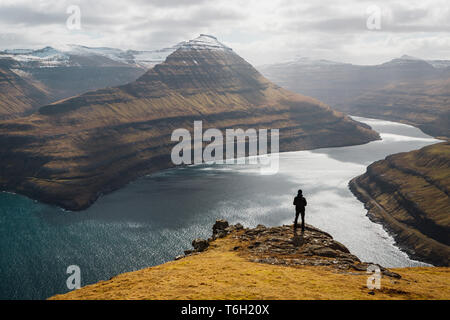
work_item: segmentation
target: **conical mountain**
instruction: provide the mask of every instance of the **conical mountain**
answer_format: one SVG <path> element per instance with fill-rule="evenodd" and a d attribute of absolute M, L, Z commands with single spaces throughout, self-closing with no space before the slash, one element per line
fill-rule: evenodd
<path fill-rule="evenodd" d="M 231 49 L 223 45 L 212 36 L 202 35 L 196 39 L 184 43 L 163 62 L 151 69 L 134 82 L 123 86 L 94 91 L 43 107 L 36 113 L 26 118 L 0 123 L 0 185 L 2 189 L 22 193 L 45 202 L 54 203 L 71 210 L 79 210 L 92 204 L 100 194 L 120 187 L 139 176 L 156 170 L 173 166 L 169 155 L 175 143 L 170 140 L 173 130 L 180 128 L 192 129 L 194 120 L 203 120 L 203 128 L 234 129 L 261 128 L 280 129 L 280 151 L 288 151 L 365 143 L 378 138 L 378 134 L 366 126 L 332 110 L 317 100 L 289 92 L 268 81 L 255 69 Z"/>

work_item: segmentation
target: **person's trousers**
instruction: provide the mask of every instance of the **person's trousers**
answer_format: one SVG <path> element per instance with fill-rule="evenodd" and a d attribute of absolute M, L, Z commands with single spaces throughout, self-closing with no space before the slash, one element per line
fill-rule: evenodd
<path fill-rule="evenodd" d="M 301 214 L 302 224 L 301 223 L 302 232 L 304 232 L 305 225 L 304 222 L 305 215 L 305 211 L 296 211 L 295 219 L 294 224 L 294 228 L 296 231 L 297 227 L 297 223 L 299 215 L 300 214 Z"/>

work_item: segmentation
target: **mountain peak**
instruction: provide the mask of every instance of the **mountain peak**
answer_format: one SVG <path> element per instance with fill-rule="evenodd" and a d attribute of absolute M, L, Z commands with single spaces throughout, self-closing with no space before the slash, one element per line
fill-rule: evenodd
<path fill-rule="evenodd" d="M 38 57 L 48 57 L 56 55 L 61 54 L 61 52 L 50 46 L 43 47 L 45 48 L 34 50 L 31 53 L 31 54 Z"/>
<path fill-rule="evenodd" d="M 292 61 L 289 63 L 304 65 L 342 65 L 346 63 L 339 62 L 323 59 L 315 59 L 307 57 L 300 56 L 296 56 L 293 61 Z"/>
<path fill-rule="evenodd" d="M 405 54 L 403 55 L 398 59 L 405 60 L 414 60 L 421 61 L 422 59 L 408 55 Z"/>
<path fill-rule="evenodd" d="M 232 51 L 232 49 L 219 42 L 215 36 L 204 34 L 200 34 L 200 36 L 194 39 L 187 41 L 183 43 L 182 44 L 180 48 L 183 49 L 207 50 L 213 50 Z"/>
<path fill-rule="evenodd" d="M 420 65 L 428 65 L 430 68 L 431 66 L 427 61 L 420 58 L 419 58 L 404 54 L 400 57 L 399 58 L 395 58 L 389 61 L 382 64 L 382 66 L 387 66 L 385 65 L 392 66 L 398 66 L 403 65 L 401 66 Z"/>

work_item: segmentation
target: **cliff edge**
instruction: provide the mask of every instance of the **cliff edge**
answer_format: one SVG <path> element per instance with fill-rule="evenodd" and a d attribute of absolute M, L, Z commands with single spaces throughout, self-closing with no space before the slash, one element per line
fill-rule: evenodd
<path fill-rule="evenodd" d="M 373 290 L 367 288 L 367 268 L 369 264 L 361 261 L 342 244 L 336 241 L 327 233 L 308 225 L 304 234 L 293 235 L 292 226 L 267 227 L 260 225 L 255 228 L 247 229 L 240 224 L 229 226 L 225 220 L 218 220 L 213 228 L 213 236 L 209 239 L 196 239 L 192 242 L 194 250 L 186 250 L 184 255 L 178 256 L 175 261 L 137 271 L 119 275 L 109 280 L 90 285 L 66 294 L 53 296 L 51 300 L 76 299 L 200 299 L 448 299 L 450 285 L 449 268 L 408 268 L 389 270 L 379 266 L 381 273 L 381 289 Z"/>

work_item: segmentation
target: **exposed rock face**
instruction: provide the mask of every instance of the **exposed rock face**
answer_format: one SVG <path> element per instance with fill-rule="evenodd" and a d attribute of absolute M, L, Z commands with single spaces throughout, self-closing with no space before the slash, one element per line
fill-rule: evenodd
<path fill-rule="evenodd" d="M 218 238 L 220 238 L 226 236 L 228 232 L 227 228 L 229 227 L 228 221 L 224 220 L 220 219 L 222 220 L 217 220 L 215 224 L 213 226 L 213 239 Z"/>
<path fill-rule="evenodd" d="M 243 254 L 249 255 L 253 261 L 273 264 L 292 265 L 330 265 L 347 270 L 355 264 L 361 264 L 360 260 L 356 256 L 352 255 L 346 247 L 333 239 L 331 235 L 307 224 L 304 233 L 293 234 L 293 226 L 286 226 L 267 228 L 263 226 L 259 226 L 254 229 L 247 230 L 236 236 L 244 245 L 238 250 L 242 250 Z"/>
<path fill-rule="evenodd" d="M 11 63 L 5 60 L 0 60 L 0 120 L 12 118 L 26 114 L 31 112 L 40 106 L 50 101 L 51 97 L 48 92 L 37 84 L 19 76 L 10 69 Z"/>
<path fill-rule="evenodd" d="M 368 215 L 372 220 L 382 223 L 393 235 L 401 247 L 414 258 L 442 266 L 449 266 L 450 248 L 450 200 L 449 196 L 450 186 L 450 143 L 446 142 L 426 147 L 420 150 L 390 156 L 369 166 L 365 174 L 352 180 L 350 184 L 351 189 L 365 205 L 369 211 Z"/>
<path fill-rule="evenodd" d="M 357 144 L 361 144 L 379 138 L 378 134 L 366 126 L 350 119 L 316 100 L 286 91 L 266 80 L 249 64 L 230 49 L 222 45 L 212 37 L 203 36 L 194 41 L 186 43 L 168 57 L 165 62 L 156 66 L 134 82 L 123 86 L 94 91 L 40 108 L 38 112 L 26 118 L 0 123 L 0 188 L 24 194 L 41 201 L 56 204 L 70 210 L 84 209 L 93 203 L 100 194 L 109 192 L 144 174 L 173 166 L 169 155 L 175 143 L 171 141 L 171 133 L 178 128 L 192 129 L 194 120 L 203 120 L 203 129 L 216 128 L 220 130 L 242 128 L 275 128 L 280 129 L 280 151 L 288 151 Z"/>
<path fill-rule="evenodd" d="M 227 227 L 220 230 L 224 234 L 220 237 L 230 237 L 238 241 L 238 244 L 232 249 L 253 262 L 292 266 L 300 266 L 304 265 L 313 266 L 329 266 L 342 272 L 361 271 L 366 271 L 370 263 L 362 262 L 345 247 L 344 245 L 333 239 L 331 235 L 312 226 L 306 225 L 305 232 L 296 234 L 293 231 L 293 226 L 266 227 L 261 224 L 252 229 L 244 229 L 240 224 L 228 226 L 228 222 L 219 219 L 213 227 L 213 236 L 210 240 L 210 244 L 218 238 L 214 236 L 217 232 L 217 224 L 222 226 L 226 223 Z M 387 276 L 399 278 L 399 275 L 386 269 L 385 267 L 379 266 L 382 273 Z M 184 253 L 188 255 L 205 250 L 204 246 L 198 251 L 198 238 L 192 243 L 196 251 L 188 251 Z"/>
<path fill-rule="evenodd" d="M 208 241 L 207 240 L 198 238 L 198 239 L 193 240 L 192 245 L 193 246 L 195 251 L 197 252 L 201 252 L 205 250 L 206 250 L 209 245 Z"/>

